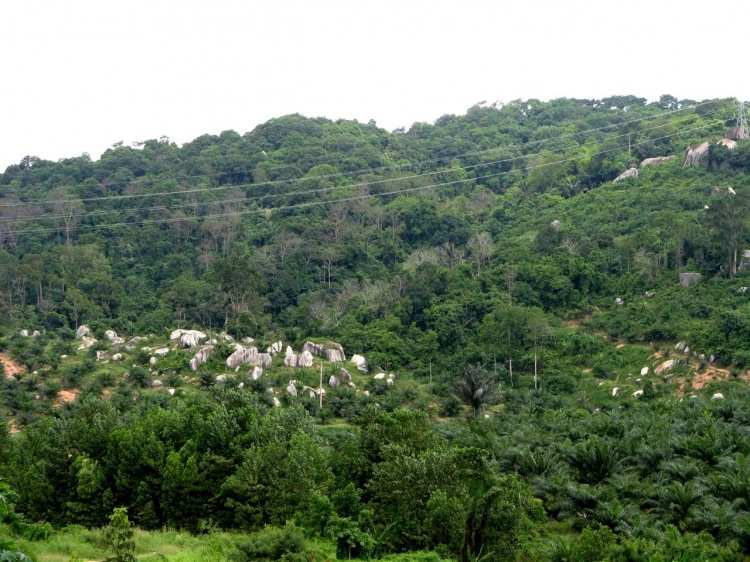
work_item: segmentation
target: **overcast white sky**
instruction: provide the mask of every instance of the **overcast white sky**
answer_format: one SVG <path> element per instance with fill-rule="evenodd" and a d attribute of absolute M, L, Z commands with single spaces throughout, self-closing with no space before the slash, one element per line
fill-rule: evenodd
<path fill-rule="evenodd" d="M 691 0 L 527 0 L 521 1 L 313 0 L 2 0 L 0 43 L 0 171 L 29 154 L 53 160 L 89 153 L 95 160 L 115 141 L 131 142 L 167 136 L 181 144 L 205 133 L 216 134 L 231 128 L 242 134 L 268 119 L 291 113 L 375 122 L 390 130 L 419 121 L 432 122 L 445 113 L 461 114 L 476 103 L 532 98 L 547 100 L 559 97 L 599 98 L 617 94 L 632 94 L 652 99 L 667 93 L 682 99 L 729 97 L 750 100 L 746 37 L 750 2 L 714 3 Z"/>

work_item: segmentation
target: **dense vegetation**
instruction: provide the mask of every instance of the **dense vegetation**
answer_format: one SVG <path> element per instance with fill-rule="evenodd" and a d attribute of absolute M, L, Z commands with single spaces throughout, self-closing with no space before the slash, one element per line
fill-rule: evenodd
<path fill-rule="evenodd" d="M 142 528 L 177 527 L 199 532 L 230 528 L 255 534 L 237 544 L 237 559 L 308 557 L 304 540 L 333 541 L 339 559 L 421 551 L 424 558 L 519 560 L 739 560 L 750 551 L 750 421 L 744 377 L 750 362 L 750 280 L 741 255 L 748 242 L 750 141 L 740 141 L 733 150 L 712 144 L 703 166 L 683 166 L 682 155 L 689 144 L 718 139 L 737 122 L 735 100 L 696 102 L 665 96 L 655 103 L 625 95 L 601 100 L 519 101 L 499 107 L 474 106 L 467 113 L 389 133 L 374 124 L 289 116 L 272 120 L 243 136 L 231 131 L 177 146 L 164 137 L 135 147 L 115 146 L 94 162 L 86 155 L 53 163 L 28 156 L 0 176 L 0 351 L 23 370 L 1 377 L 2 412 L 13 423 L 0 425 L 0 474 L 18 494 L 17 505 L 31 521 L 102 527 L 119 506 Z M 316 397 L 281 395 L 285 407 L 275 408 L 268 388 L 283 388 L 291 378 L 315 388 L 317 372 L 275 367 L 259 381 L 242 374 L 215 384 L 231 348 L 221 343 L 205 367 L 193 375 L 183 351 L 171 351 L 150 369 L 148 351 L 128 352 L 123 366 L 95 361 L 97 351 L 116 351 L 102 340 L 89 350 L 77 350 L 74 331 L 85 323 L 101 339 L 107 329 L 160 342 L 178 326 L 256 339 L 261 348 L 280 340 L 298 350 L 307 339 L 335 341 L 367 358 L 371 372 L 328 392 L 322 410 Z M 677 156 L 641 169 L 638 177 L 611 183 L 620 173 L 649 157 Z M 666 376 L 655 376 L 652 369 L 670 357 L 680 361 Z M 701 273 L 701 282 L 684 288 L 678 281 L 683 272 Z M 157 375 L 176 391 L 173 396 L 150 387 Z M 395 386 L 370 376 L 380 370 L 396 373 Z M 61 389 L 76 391 L 77 401 L 60 403 Z M 325 361 L 326 379 L 343 368 Z"/>

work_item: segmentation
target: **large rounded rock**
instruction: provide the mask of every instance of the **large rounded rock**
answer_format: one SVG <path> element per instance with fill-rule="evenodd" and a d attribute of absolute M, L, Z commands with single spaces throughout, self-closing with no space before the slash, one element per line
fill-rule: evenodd
<path fill-rule="evenodd" d="M 361 372 L 366 373 L 368 369 L 368 365 L 366 360 L 363 356 L 355 354 L 351 357 L 351 362 L 356 365 L 357 369 Z"/>
<path fill-rule="evenodd" d="M 257 358 L 258 352 L 257 347 L 251 347 L 245 348 L 237 344 L 235 351 L 227 358 L 226 363 L 229 368 L 236 368 L 243 364 L 250 363 L 252 365 Z"/>

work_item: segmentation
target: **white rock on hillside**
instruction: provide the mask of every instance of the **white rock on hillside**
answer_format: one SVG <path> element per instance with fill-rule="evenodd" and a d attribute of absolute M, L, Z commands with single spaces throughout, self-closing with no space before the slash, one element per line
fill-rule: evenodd
<path fill-rule="evenodd" d="M 213 350 L 209 347 L 205 347 L 200 350 L 197 353 L 189 362 L 189 366 L 192 371 L 197 371 L 200 365 L 206 362 L 207 358 L 212 354 Z"/>
<path fill-rule="evenodd" d="M 368 369 L 368 365 L 366 360 L 363 356 L 355 354 L 351 357 L 351 362 L 356 365 L 357 369 L 361 372 L 365 372 L 366 373 Z"/>
<path fill-rule="evenodd" d="M 342 345 L 335 342 L 327 342 L 320 344 L 308 341 L 303 346 L 303 351 L 308 351 L 312 354 L 326 359 L 332 362 L 342 362 L 346 360 L 346 357 Z"/>
<path fill-rule="evenodd" d="M 99 341 L 93 337 L 85 336 L 82 339 L 82 343 L 79 345 L 78 350 L 82 350 L 90 348 L 93 345 Z"/>
<path fill-rule="evenodd" d="M 135 350 L 137 346 L 138 347 L 141 342 L 149 340 L 147 339 L 149 338 L 145 337 L 136 336 L 128 341 L 125 345 L 125 349 L 129 351 Z"/>
<path fill-rule="evenodd" d="M 300 355 L 288 354 L 285 357 L 284 361 L 284 365 L 288 367 L 306 367 L 308 368 L 313 366 L 313 358 L 312 354 L 308 351 L 303 351 Z"/>
<path fill-rule="evenodd" d="M 85 325 L 80 325 L 76 332 L 76 339 L 84 339 L 85 337 L 90 335 L 90 329 Z"/>
<path fill-rule="evenodd" d="M 111 343 L 117 345 L 124 344 L 125 340 L 117 335 L 117 333 L 111 330 L 106 330 L 105 335 L 106 339 Z"/>
<path fill-rule="evenodd" d="M 666 361 L 660 365 L 655 369 L 654 374 L 658 376 L 664 373 L 672 368 L 678 364 L 678 360 L 674 359 Z"/>
<path fill-rule="evenodd" d="M 235 351 L 227 358 L 226 363 L 229 368 L 236 368 L 243 364 L 249 363 L 253 363 L 257 357 L 258 351 L 256 347 L 251 347 L 245 348 L 237 344 Z"/>
<path fill-rule="evenodd" d="M 170 341 L 178 340 L 180 346 L 185 348 L 197 346 L 202 340 L 208 338 L 206 334 L 197 330 L 187 330 L 180 329 L 173 331 L 170 335 Z"/>

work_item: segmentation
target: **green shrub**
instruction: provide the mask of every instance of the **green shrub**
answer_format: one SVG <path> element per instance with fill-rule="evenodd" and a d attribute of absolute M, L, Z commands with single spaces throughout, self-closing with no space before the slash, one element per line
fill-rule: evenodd
<path fill-rule="evenodd" d="M 257 560 L 266 561 L 274 561 L 284 559 L 289 559 L 289 555 L 302 553 L 307 546 L 302 531 L 292 524 L 288 524 L 284 527 L 268 526 L 261 530 L 250 535 L 246 540 L 238 541 L 236 545 L 238 552 L 232 558 L 238 562 L 253 561 Z"/>

